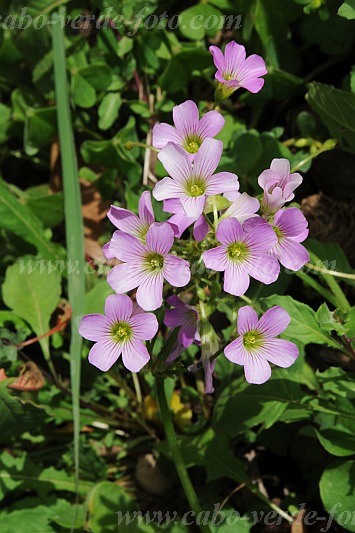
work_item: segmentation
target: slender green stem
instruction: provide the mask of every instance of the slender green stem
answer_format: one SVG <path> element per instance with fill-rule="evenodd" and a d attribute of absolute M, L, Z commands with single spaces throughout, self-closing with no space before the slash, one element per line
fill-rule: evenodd
<path fill-rule="evenodd" d="M 310 263 L 306 263 L 305 266 L 315 271 L 319 272 L 323 274 L 328 274 L 335 277 L 339 277 L 341 278 L 355 280 L 355 274 L 346 273 L 327 269 L 323 267 L 320 267 L 316 265 Z"/>
<path fill-rule="evenodd" d="M 140 410 L 142 407 L 142 396 L 140 384 L 138 374 L 132 372 L 132 378 L 136 394 L 137 402 L 139 406 Z"/>
<path fill-rule="evenodd" d="M 173 424 L 171 415 L 166 396 L 165 387 L 163 378 L 156 378 L 156 387 L 158 404 L 167 439 L 180 481 L 191 509 L 194 513 L 195 519 L 201 511 L 200 505 L 198 501 L 196 493 L 192 484 L 185 464 L 178 444 Z M 210 533 L 210 530 L 208 526 L 201 523 L 199 525 L 200 533 Z"/>
<path fill-rule="evenodd" d="M 337 306 L 337 301 L 333 294 L 327 289 L 321 285 L 308 274 L 301 270 L 296 272 L 295 271 L 295 275 L 300 278 L 303 282 L 307 284 L 322 296 L 330 303 L 336 308 Z"/>
<path fill-rule="evenodd" d="M 80 416 L 80 376 L 82 339 L 78 331 L 79 323 L 84 312 L 85 296 L 85 282 L 84 235 L 77 162 L 75 150 L 75 144 L 69 104 L 64 37 L 64 30 L 59 20 L 65 19 L 66 13 L 65 7 L 61 7 L 58 12 L 53 14 L 53 49 L 55 90 L 56 94 L 57 116 L 63 176 L 67 254 L 68 264 L 74 264 L 78 266 L 68 276 L 68 296 L 72 311 L 70 354 L 70 366 L 74 431 L 74 452 L 76 493 L 79 494 L 79 458 Z"/>
<path fill-rule="evenodd" d="M 336 281 L 333 277 L 333 275 L 326 274 L 324 271 L 319 271 L 320 274 L 328 285 L 331 291 L 335 297 L 338 305 L 342 310 L 348 311 L 352 308 L 346 297 L 343 291 Z M 313 262 L 320 262 L 320 260 L 314 253 L 310 252 L 310 257 Z"/>
<path fill-rule="evenodd" d="M 158 149 L 152 146 L 145 143 L 133 141 L 128 141 L 122 146 L 128 150 L 130 150 L 137 146 L 137 147 L 141 147 L 155 152 L 158 153 L 160 152 L 160 149 Z"/>

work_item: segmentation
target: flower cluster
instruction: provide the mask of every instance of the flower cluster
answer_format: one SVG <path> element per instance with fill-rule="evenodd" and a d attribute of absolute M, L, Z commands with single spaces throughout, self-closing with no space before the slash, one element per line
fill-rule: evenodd
<path fill-rule="evenodd" d="M 104 315 L 89 315 L 83 318 L 80 327 L 81 336 L 96 342 L 89 353 L 89 361 L 103 371 L 109 369 L 122 353 L 123 366 L 135 373 L 148 363 L 151 355 L 143 342 L 154 338 L 160 329 L 154 312 L 165 302 L 169 307 L 165 310 L 164 325 L 173 332 L 179 328 L 166 362 L 170 364 L 193 343 L 201 347 L 201 359 L 188 368 L 193 371 L 201 367 L 205 368 L 206 392 L 213 392 L 212 376 L 215 366 L 214 354 L 220 350 L 220 340 L 208 318 L 216 308 L 220 294 L 211 291 L 212 283 L 218 283 L 222 271 L 224 295 L 232 306 L 238 303 L 236 297 L 245 295 L 252 278 L 264 284 L 271 284 L 278 279 L 281 263 L 286 269 L 299 270 L 309 259 L 308 252 L 301 243 L 308 235 L 307 222 L 298 207 L 285 207 L 294 197 L 294 189 L 303 182 L 299 173 L 291 173 L 288 159 L 274 159 L 269 168 L 260 174 L 258 182 L 263 192 L 259 199 L 239 190 L 238 176 L 232 172 L 218 171 L 224 144 L 214 138 L 224 126 L 224 118 L 218 110 L 209 111 L 200 118 L 197 105 L 189 100 L 173 108 L 173 125 L 162 123 L 153 127 L 153 146 L 159 149 L 158 157 L 167 175 L 156 184 L 152 192 L 154 199 L 163 202 L 163 210 L 171 216 L 164 222 L 156 221 L 150 191 L 141 194 L 137 215 L 121 207 L 111 206 L 107 216 L 117 229 L 104 247 L 105 256 L 120 261 L 108 274 L 108 282 L 116 294 L 108 297 Z M 229 361 L 244 366 L 246 380 L 251 383 L 264 383 L 271 375 L 270 363 L 287 368 L 295 361 L 299 351 L 293 343 L 275 337 L 284 331 L 291 319 L 281 307 L 270 308 L 258 321 L 257 313 L 249 306 L 238 308 L 237 337 L 223 349 Z M 264 80 L 260 77 L 267 73 L 263 59 L 254 55 L 246 59 L 244 47 L 232 42 L 227 45 L 224 54 L 214 46 L 210 48 L 217 70 L 216 101 L 220 101 L 240 87 L 255 93 L 262 88 Z M 190 238 L 185 238 L 187 228 L 193 229 Z M 132 300 L 126 293 L 135 290 Z M 182 293 L 175 290 L 183 287 Z"/>

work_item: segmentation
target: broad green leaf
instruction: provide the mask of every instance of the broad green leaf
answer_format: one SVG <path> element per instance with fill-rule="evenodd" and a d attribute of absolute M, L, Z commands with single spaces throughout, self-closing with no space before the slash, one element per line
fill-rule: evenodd
<path fill-rule="evenodd" d="M 355 0 L 345 0 L 339 8 L 338 13 L 338 15 L 347 19 L 348 20 L 354 20 L 355 18 Z"/>
<path fill-rule="evenodd" d="M 28 322 L 38 337 L 50 330 L 49 324 L 50 318 L 58 303 L 61 292 L 61 277 L 58 267 L 49 272 L 52 266 L 50 262 L 42 261 L 42 268 L 38 263 L 38 258 L 31 256 L 24 256 L 21 260 L 9 267 L 6 272 L 5 279 L 2 289 L 4 303 L 16 314 Z M 49 358 L 49 338 L 45 337 L 39 341 L 46 358 Z M 30 272 L 31 267 L 35 268 Z"/>
<path fill-rule="evenodd" d="M 85 314 L 101 313 L 102 315 L 104 312 L 104 307 L 106 299 L 110 294 L 114 294 L 111 288 L 108 284 L 106 280 L 102 279 L 98 280 L 94 287 L 87 292 L 85 302 Z"/>
<path fill-rule="evenodd" d="M 20 202 L 10 190 L 5 182 L 0 179 L 0 227 L 17 235 L 36 247 L 39 253 L 45 258 L 53 260 L 61 260 L 63 257 L 60 247 L 52 243 L 45 238 L 42 223 L 30 208 Z"/>
<path fill-rule="evenodd" d="M 123 487 L 110 482 L 104 481 L 95 486 L 89 495 L 88 500 L 88 508 L 90 515 L 89 521 L 90 525 L 90 530 L 94 533 L 116 533 L 118 530 L 123 533 L 130 532 L 139 531 L 138 525 L 136 520 L 132 520 L 131 524 L 127 525 L 124 517 L 126 512 L 132 513 L 132 519 L 136 507 L 135 502 Z M 122 523 L 118 524 L 119 517 L 116 512 L 122 513 Z"/>
<path fill-rule="evenodd" d="M 109 92 L 111 93 L 106 94 L 101 102 L 98 110 L 99 120 L 98 126 L 102 130 L 106 130 L 110 128 L 113 124 L 117 118 L 119 110 L 121 106 L 122 102 L 121 98 L 120 93 Z"/>
<path fill-rule="evenodd" d="M 355 94 L 343 91 L 324 84 L 314 82 L 308 85 L 308 92 L 306 98 L 309 104 L 320 116 L 322 120 L 327 127 L 332 137 L 336 138 L 343 148 L 355 153 Z"/>
<path fill-rule="evenodd" d="M 316 318 L 322 330 L 330 332 L 335 330 L 339 335 L 343 335 L 347 332 L 345 328 L 337 318 L 335 312 L 331 312 L 328 307 L 325 301 L 319 308 L 316 313 Z"/>
<path fill-rule="evenodd" d="M 338 348 L 338 344 L 329 336 L 324 332 L 322 332 L 317 322 L 315 312 L 306 304 L 296 301 L 290 296 L 282 296 L 274 295 L 263 300 L 263 306 L 265 310 L 277 305 L 278 305 L 285 309 L 291 317 L 291 321 L 288 327 L 282 335 L 283 338 L 302 343 L 302 344 L 306 345 L 310 343 L 321 344 L 325 344 L 331 347 Z"/>
<path fill-rule="evenodd" d="M 316 266 L 324 267 L 329 270 L 335 270 L 333 271 L 343 272 L 355 275 L 355 270 L 350 265 L 346 255 L 338 243 L 330 242 L 320 242 L 315 239 L 307 239 L 307 249 L 315 254 L 322 262 L 322 263 Z M 341 278 L 342 282 L 355 286 L 355 281 L 350 279 Z"/>
<path fill-rule="evenodd" d="M 322 475 L 319 486 L 321 498 L 324 506 L 327 512 L 332 514 L 337 522 L 339 516 L 339 524 L 351 531 L 355 532 L 355 524 L 353 520 L 348 520 L 345 522 L 344 516 L 347 514 L 353 517 L 354 505 L 354 490 L 355 468 L 355 461 L 343 460 L 335 460 L 328 465 Z"/>
<path fill-rule="evenodd" d="M 10 438 L 20 436 L 23 432 L 37 427 L 40 422 L 44 420 L 45 414 L 43 410 L 36 407 L 30 403 L 21 401 L 21 399 L 12 394 L 4 384 L 6 382 L 1 382 L 0 391 L 0 441 L 6 443 Z M 1 482 L 0 484 L 0 499 L 1 497 Z"/>
<path fill-rule="evenodd" d="M 54 107 L 49 108 L 29 108 L 26 112 L 26 119 L 24 135 L 24 147 L 27 154 L 32 155 L 36 154 L 41 147 L 50 145 L 56 132 L 56 124 L 55 119 L 56 115 L 56 111 Z"/>
<path fill-rule="evenodd" d="M 349 456 L 354 455 L 355 445 L 355 435 L 352 433 L 348 433 L 335 426 L 334 429 L 326 429 L 322 431 L 315 430 L 320 442 L 325 449 L 331 454 L 340 457 Z"/>
<path fill-rule="evenodd" d="M 192 40 L 199 40 L 204 38 L 206 34 L 212 38 L 217 32 L 221 23 L 221 18 L 223 21 L 223 15 L 219 10 L 206 3 L 199 3 L 185 10 L 180 13 L 180 22 L 179 29 L 182 35 Z"/>
<path fill-rule="evenodd" d="M 244 385 L 241 391 L 240 380 L 235 381 L 224 390 L 217 400 L 214 410 L 212 422 L 214 430 L 218 433 L 227 433 L 228 435 L 235 436 L 249 428 L 262 424 L 264 428 L 269 428 L 281 417 L 286 410 L 289 404 L 301 407 L 301 403 L 303 395 L 298 384 L 283 377 L 280 370 L 274 370 L 273 377 L 267 383 L 258 386 L 252 385 Z M 237 389 L 238 393 L 234 394 Z"/>
<path fill-rule="evenodd" d="M 80 69 L 78 72 L 82 78 L 84 78 L 94 89 L 99 90 L 103 90 L 107 88 L 111 82 L 112 77 L 111 70 L 109 66 L 103 63 L 94 63 Z"/>
<path fill-rule="evenodd" d="M 185 88 L 186 85 L 191 78 L 194 71 L 200 71 L 211 66 L 211 56 L 206 50 L 194 48 L 189 50 L 183 50 L 171 58 L 165 70 L 158 80 L 158 83 L 163 90 L 167 90 L 169 94 L 178 92 Z"/>
<path fill-rule="evenodd" d="M 79 73 L 75 73 L 72 77 L 71 88 L 72 93 L 75 104 L 80 107 L 85 108 L 90 108 L 94 106 L 96 102 L 97 97 L 95 88 Z"/>

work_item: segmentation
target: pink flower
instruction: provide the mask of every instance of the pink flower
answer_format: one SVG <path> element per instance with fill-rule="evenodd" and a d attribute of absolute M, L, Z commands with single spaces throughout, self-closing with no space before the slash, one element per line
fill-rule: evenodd
<path fill-rule="evenodd" d="M 308 251 L 300 243 L 308 237 L 308 224 L 306 219 L 298 207 L 291 207 L 291 208 L 279 210 L 275 215 L 272 225 L 278 239 L 277 244 L 271 249 L 271 255 L 280 261 L 283 266 L 289 269 L 296 271 L 302 268 L 310 259 Z"/>
<path fill-rule="evenodd" d="M 183 103 L 173 108 L 173 118 L 175 127 L 165 123 L 156 124 L 153 128 L 153 139 L 152 143 L 155 148 L 164 148 L 168 142 L 172 142 L 182 147 L 188 153 L 190 158 L 193 159 L 198 151 L 204 139 L 215 137 L 220 131 L 224 125 L 225 121 L 222 115 L 217 111 L 212 110 L 208 112 L 199 120 L 199 111 L 197 106 L 192 100 L 188 100 Z"/>
<path fill-rule="evenodd" d="M 85 338 L 95 342 L 89 353 L 89 362 L 101 370 L 106 371 L 114 364 L 121 355 L 124 366 L 132 372 L 137 372 L 149 361 L 150 356 L 146 347 L 142 341 L 152 339 L 158 331 L 158 321 L 153 313 L 145 313 L 138 309 L 134 310 L 131 299 L 126 295 L 116 295 L 109 295 L 105 304 L 105 315 L 99 314 L 86 315 L 82 318 L 79 328 L 80 334 Z"/>
<path fill-rule="evenodd" d="M 255 311 L 250 306 L 246 306 L 239 309 L 237 323 L 239 336 L 227 346 L 224 351 L 225 355 L 232 362 L 244 366 L 245 377 L 248 382 L 253 384 L 261 384 L 267 381 L 271 375 L 270 362 L 282 368 L 286 368 L 292 365 L 299 355 L 299 351 L 296 345 L 290 341 L 274 338 L 285 330 L 289 324 L 291 318 L 286 311 L 279 306 L 276 306 L 268 310 L 259 320 Z"/>
<path fill-rule="evenodd" d="M 196 241 L 204 240 L 208 232 L 209 227 L 203 215 L 191 217 L 187 217 L 184 209 L 179 199 L 169 199 L 164 201 L 164 211 L 171 213 L 173 213 L 173 215 L 167 222 L 171 225 L 176 237 L 180 238 L 183 232 L 192 224 L 194 224 L 193 235 Z"/>
<path fill-rule="evenodd" d="M 167 302 L 170 306 L 174 306 L 174 309 L 169 309 L 165 311 L 164 324 L 171 328 L 180 327 L 178 335 L 178 342 L 182 344 L 185 348 L 191 345 L 195 341 L 200 341 L 200 336 L 198 332 L 198 314 L 195 307 L 189 305 L 184 302 L 176 295 L 172 295 L 167 300 Z"/>
<path fill-rule="evenodd" d="M 203 258 L 206 267 L 218 271 L 224 271 L 224 291 L 237 296 L 241 296 L 247 291 L 250 281 L 250 276 L 263 283 L 269 284 L 277 280 L 280 269 L 278 262 L 267 254 L 277 242 L 277 237 L 271 226 L 264 224 L 260 224 L 246 232 L 238 221 L 234 218 L 226 218 L 219 223 L 216 233 L 216 237 L 223 245 L 204 251 Z"/>
<path fill-rule="evenodd" d="M 107 279 L 112 288 L 119 294 L 124 293 L 138 287 L 137 294 L 137 303 L 145 310 L 154 310 L 160 307 L 162 303 L 163 282 L 165 278 L 172 286 L 181 287 L 186 285 L 189 281 L 191 276 L 188 262 L 173 255 L 168 254 L 174 242 L 174 236 L 172 228 L 166 223 L 153 223 L 146 235 L 146 246 L 135 237 L 118 231 L 114 233 L 110 246 L 110 252 L 123 263 L 114 267 L 109 274 Z"/>
<path fill-rule="evenodd" d="M 261 204 L 262 210 L 264 214 L 269 215 L 275 214 L 287 202 L 291 201 L 294 197 L 293 191 L 302 183 L 303 179 L 299 173 L 290 174 L 290 162 L 286 159 L 274 159 L 271 163 L 270 168 L 262 172 L 257 180 L 260 186 L 264 191 L 264 195 Z"/>
<path fill-rule="evenodd" d="M 229 191 L 237 190 L 239 186 L 237 176 L 229 172 L 221 172 L 214 174 L 219 163 L 223 147 L 223 142 L 213 139 L 205 139 L 195 157 L 193 167 L 187 153 L 180 147 L 172 143 L 168 143 L 164 149 L 158 154 L 158 157 L 171 177 L 166 177 L 155 185 L 153 192 L 153 196 L 158 200 L 179 199 L 184 209 L 186 216 L 191 218 L 194 217 L 198 218 L 203 212 L 205 201 L 208 196 L 219 194 Z"/>
<path fill-rule="evenodd" d="M 139 239 L 141 242 L 145 244 L 145 240 L 146 234 L 149 228 L 155 221 L 154 213 L 151 200 L 150 191 L 144 191 L 140 197 L 138 209 L 139 216 L 126 209 L 114 206 L 111 206 L 107 214 L 109 219 L 117 228 L 125 233 L 132 235 Z M 110 250 L 111 241 L 103 246 L 103 251 L 107 259 L 113 258 L 114 256 Z"/>
<path fill-rule="evenodd" d="M 250 196 L 246 193 L 239 193 L 237 197 L 232 201 L 232 203 L 224 213 L 222 216 L 222 219 L 230 217 L 236 218 L 241 224 L 247 220 L 251 218 L 257 217 L 256 213 L 259 209 L 260 205 L 258 200 Z M 236 193 L 231 193 L 234 195 Z"/>
<path fill-rule="evenodd" d="M 264 84 L 264 80 L 259 77 L 268 73 L 264 61 L 259 55 L 254 54 L 246 58 L 246 52 L 244 46 L 238 44 L 233 41 L 226 45 L 224 55 L 218 47 L 211 45 L 209 49 L 213 57 L 214 63 L 217 69 L 215 76 L 219 83 L 216 90 L 217 101 L 223 100 L 239 88 L 244 88 L 253 93 L 259 92 L 262 88 Z"/>

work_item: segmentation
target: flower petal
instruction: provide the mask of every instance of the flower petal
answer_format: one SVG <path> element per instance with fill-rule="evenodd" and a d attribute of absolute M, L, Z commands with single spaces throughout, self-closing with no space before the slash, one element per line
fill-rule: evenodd
<path fill-rule="evenodd" d="M 146 250 L 142 243 L 134 236 L 129 234 L 122 231 L 116 231 L 113 235 L 111 241 L 109 249 L 109 253 L 115 255 L 113 256 L 122 261 L 127 262 L 141 261 L 145 254 L 146 254 Z"/>
<path fill-rule="evenodd" d="M 270 378 L 271 374 L 271 370 L 270 366 L 268 362 L 265 358 L 260 355 L 256 353 L 249 352 L 248 357 L 246 360 L 244 367 L 245 377 L 248 382 L 252 384 L 261 384 L 266 382 Z"/>
<path fill-rule="evenodd" d="M 275 215 L 273 225 L 277 226 L 285 237 L 296 237 L 304 232 L 307 228 L 308 224 L 307 220 L 304 216 L 300 209 L 296 207 L 293 207 L 285 209 L 279 210 Z"/>
<path fill-rule="evenodd" d="M 145 366 L 150 361 L 150 356 L 146 347 L 141 341 L 136 339 L 133 339 L 123 345 L 122 350 L 122 360 L 124 365 L 129 371 L 134 372 L 139 372 L 143 366 Z"/>
<path fill-rule="evenodd" d="M 263 346 L 262 350 L 262 354 L 265 359 L 274 364 L 278 366 L 283 368 L 287 368 L 293 364 L 296 360 L 299 354 L 298 347 L 293 343 L 289 341 L 282 339 L 273 338 L 267 340 Z"/>
<path fill-rule="evenodd" d="M 107 216 L 111 222 L 113 224 L 120 230 L 124 232 L 140 238 L 141 234 L 142 227 L 142 223 L 136 215 L 130 211 L 116 206 L 111 206 L 107 214 Z"/>
<path fill-rule="evenodd" d="M 265 312 L 259 321 L 257 328 L 261 333 L 267 337 L 275 337 L 283 332 L 287 328 L 289 324 L 291 319 L 289 315 L 282 307 L 278 306 L 274 306 Z"/>
<path fill-rule="evenodd" d="M 209 46 L 209 50 L 213 57 L 213 60 L 215 65 L 218 70 L 222 71 L 224 70 L 225 60 L 224 56 L 222 52 L 218 47 L 214 46 Z"/>
<path fill-rule="evenodd" d="M 239 265 L 231 261 L 229 261 L 226 269 L 224 273 L 224 290 L 230 294 L 237 296 L 244 295 L 248 288 L 249 288 L 250 280 L 248 273 L 243 265 Z"/>
<path fill-rule="evenodd" d="M 97 342 L 92 348 L 89 353 L 88 360 L 90 363 L 102 371 L 106 371 L 110 369 L 117 360 L 121 354 L 122 348 L 122 344 L 109 340 Z"/>
<path fill-rule="evenodd" d="M 196 134 L 198 126 L 199 118 L 199 113 L 197 105 L 191 100 L 187 100 L 181 104 L 174 107 L 173 110 L 173 118 L 175 126 L 180 135 L 186 138 L 190 135 Z"/>
<path fill-rule="evenodd" d="M 152 134 L 152 145 L 155 147 L 160 149 L 165 147 L 168 142 L 172 142 L 177 144 L 181 144 L 182 140 L 181 136 L 174 127 L 168 124 L 164 123 L 159 123 L 161 124 L 157 124 L 153 127 Z"/>
<path fill-rule="evenodd" d="M 215 139 L 207 138 L 202 143 L 194 159 L 193 174 L 198 177 L 202 179 L 206 179 L 210 177 L 216 169 L 220 161 L 221 156 L 223 149 L 223 142 Z M 212 192 L 211 194 L 217 194 Z"/>
<path fill-rule="evenodd" d="M 215 137 L 221 130 L 225 124 L 225 120 L 222 115 L 217 111 L 213 110 L 206 113 L 200 120 L 198 126 L 197 133 L 202 139 Z"/>
<path fill-rule="evenodd" d="M 130 318 L 129 323 L 132 328 L 133 332 L 134 338 L 140 340 L 151 340 L 156 334 L 158 330 L 159 326 L 156 316 L 152 313 L 142 313 L 134 316 Z"/>
<path fill-rule="evenodd" d="M 185 189 L 178 183 L 169 177 L 165 177 L 156 184 L 153 190 L 153 195 L 156 200 L 160 201 L 174 198 L 178 198 L 185 194 Z"/>
<path fill-rule="evenodd" d="M 109 273 L 107 279 L 108 282 L 114 291 L 119 294 L 127 292 L 137 287 L 146 280 L 147 274 L 143 267 L 141 263 L 124 263 L 114 267 Z"/>
<path fill-rule="evenodd" d="M 229 172 L 219 172 L 209 177 L 207 182 L 206 193 L 208 195 L 212 195 L 221 194 L 225 192 L 238 191 L 239 187 L 238 177 L 236 174 Z"/>
<path fill-rule="evenodd" d="M 106 339 L 109 334 L 111 326 L 110 320 L 102 314 L 90 314 L 83 317 L 80 322 L 79 331 L 80 335 L 86 339 L 92 341 L 97 341 Z"/>
<path fill-rule="evenodd" d="M 202 214 L 197 220 L 194 225 L 193 234 L 195 240 L 200 241 L 204 240 L 209 230 L 209 226 Z"/>
<path fill-rule="evenodd" d="M 168 255 L 165 259 L 164 263 L 164 267 L 163 274 L 165 279 L 173 286 L 178 287 L 182 287 L 188 284 L 191 278 L 191 274 L 189 264 L 187 261 L 180 258 L 172 255 Z"/>
<path fill-rule="evenodd" d="M 126 321 L 131 317 L 133 309 L 133 304 L 129 296 L 122 294 L 114 294 L 107 297 L 105 304 L 105 314 L 111 323 Z"/>
<path fill-rule="evenodd" d="M 304 246 L 290 238 L 283 238 L 272 250 L 273 253 L 284 267 L 291 270 L 296 271 L 300 270 L 310 259 L 309 253 Z"/>
<path fill-rule="evenodd" d="M 162 304 L 163 280 L 163 276 L 161 272 L 157 274 L 146 274 L 146 278 L 143 283 L 139 285 L 136 296 L 138 304 L 146 311 L 152 311 L 158 309 Z"/>
<path fill-rule="evenodd" d="M 249 353 L 245 348 L 243 344 L 243 337 L 240 336 L 225 347 L 224 351 L 225 357 L 233 363 L 241 365 L 245 365 L 248 357 L 249 357 Z"/>
<path fill-rule="evenodd" d="M 225 246 L 219 246 L 206 251 L 205 251 L 203 255 L 203 260 L 205 264 L 206 268 L 215 270 L 216 271 L 223 271 L 227 268 L 228 260 L 227 251 Z"/>
<path fill-rule="evenodd" d="M 180 184 L 184 184 L 192 172 L 192 167 L 191 162 L 187 154 L 183 148 L 177 145 L 172 143 L 168 143 L 159 153 L 157 157 L 159 159 L 170 176 Z"/>
<path fill-rule="evenodd" d="M 247 218 L 254 217 L 260 206 L 259 201 L 255 198 L 253 198 L 246 193 L 242 193 L 233 201 L 232 205 L 228 208 L 224 214 L 225 217 L 234 217 L 242 224 Z"/>
<path fill-rule="evenodd" d="M 205 203 L 206 196 L 204 195 L 194 197 L 184 196 L 180 197 L 180 200 L 185 212 L 186 216 L 190 218 L 194 217 L 198 217 L 202 215 Z"/>
<path fill-rule="evenodd" d="M 173 230 L 169 224 L 165 222 L 160 223 L 154 223 L 149 229 L 146 235 L 146 247 L 149 252 L 155 252 L 164 256 L 169 252 L 173 244 L 174 240 L 174 234 Z"/>
<path fill-rule="evenodd" d="M 257 314 L 254 309 L 250 306 L 244 306 L 238 310 L 237 327 L 238 325 L 238 334 L 242 335 L 247 332 L 256 329 L 258 325 L 258 318 Z"/>
<path fill-rule="evenodd" d="M 242 45 L 240 45 L 234 41 L 230 41 L 226 46 L 224 56 L 225 54 L 225 61 L 224 70 L 223 74 L 229 73 L 233 78 L 239 78 L 240 74 L 240 70 L 245 62 L 246 54 L 245 47 Z"/>
<path fill-rule="evenodd" d="M 256 255 L 248 259 L 246 266 L 248 274 L 255 279 L 265 284 L 270 284 L 277 280 L 280 272 L 280 268 L 279 264 L 276 259 L 265 254 L 260 255 Z"/>
<path fill-rule="evenodd" d="M 216 231 L 216 236 L 219 241 L 224 244 L 227 245 L 243 241 L 243 233 L 241 224 L 234 218 L 228 218 L 222 220 L 219 224 Z"/>
<path fill-rule="evenodd" d="M 139 211 L 139 216 L 141 220 L 144 224 L 148 224 L 150 225 L 154 223 L 155 221 L 154 213 L 152 205 L 151 196 L 150 192 L 148 191 L 144 191 L 141 195 L 139 202 L 138 213 Z"/>
<path fill-rule="evenodd" d="M 247 221 L 248 225 L 255 225 L 255 227 L 251 228 L 247 233 L 245 237 L 245 244 L 255 253 L 260 254 L 264 254 L 273 248 L 277 244 L 278 240 L 276 234 L 271 226 L 268 224 L 263 223 L 263 219 L 259 220 L 259 219 L 256 220 L 252 219 L 252 222 Z"/>

